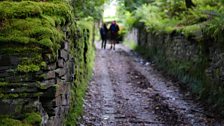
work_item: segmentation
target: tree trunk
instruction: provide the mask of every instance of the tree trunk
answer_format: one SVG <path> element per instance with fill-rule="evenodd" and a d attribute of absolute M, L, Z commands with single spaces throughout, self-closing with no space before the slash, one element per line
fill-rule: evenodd
<path fill-rule="evenodd" d="M 191 1 L 193 0 L 185 0 L 185 3 L 187 8 L 191 8 L 195 6 L 195 4 Z"/>

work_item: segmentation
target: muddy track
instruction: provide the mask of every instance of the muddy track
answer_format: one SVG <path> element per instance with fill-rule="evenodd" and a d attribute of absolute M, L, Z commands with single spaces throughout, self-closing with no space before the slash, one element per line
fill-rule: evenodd
<path fill-rule="evenodd" d="M 187 92 L 182 93 L 179 89 L 177 85 L 170 80 L 164 77 L 148 63 L 144 61 L 139 57 L 135 55 L 128 49 L 120 45 L 116 46 L 119 47 L 114 51 L 108 49 L 104 50 L 99 49 L 99 45 L 96 44 L 97 48 L 96 61 L 94 71 L 94 77 L 90 83 L 85 101 L 85 112 L 81 120 L 79 125 L 90 126 L 176 126 L 205 126 L 210 125 L 221 126 L 223 122 L 207 114 L 199 104 L 193 101 L 191 97 L 187 95 Z"/>

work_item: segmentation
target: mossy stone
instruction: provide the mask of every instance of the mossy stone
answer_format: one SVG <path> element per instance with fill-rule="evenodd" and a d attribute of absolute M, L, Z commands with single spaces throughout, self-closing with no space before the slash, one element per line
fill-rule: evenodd
<path fill-rule="evenodd" d="M 40 124 L 42 120 L 41 115 L 38 113 L 32 112 L 34 113 L 29 113 L 25 114 L 26 118 L 25 116 L 24 122 L 28 123 L 29 124 L 36 125 L 40 125 Z"/>
<path fill-rule="evenodd" d="M 30 124 L 24 123 L 21 121 L 15 119 L 9 118 L 0 118 L 0 126 L 32 126 Z"/>

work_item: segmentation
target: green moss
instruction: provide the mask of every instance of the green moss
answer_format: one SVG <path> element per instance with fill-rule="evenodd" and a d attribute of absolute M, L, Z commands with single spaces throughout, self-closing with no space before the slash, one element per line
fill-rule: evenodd
<path fill-rule="evenodd" d="M 38 113 L 32 112 L 34 113 L 29 113 L 25 114 L 26 118 L 25 116 L 24 122 L 28 123 L 29 124 L 36 125 L 40 125 L 40 124 L 42 120 L 41 115 Z"/>
<path fill-rule="evenodd" d="M 89 33 L 88 36 L 89 34 L 88 40 L 88 43 L 91 44 L 92 43 L 89 43 L 90 42 L 93 40 L 93 31 L 94 33 L 93 28 L 94 24 L 92 23 L 94 23 L 92 19 L 85 19 L 87 20 L 84 19 L 79 21 L 78 20 L 77 24 L 79 27 L 81 31 L 86 30 L 88 29 Z"/>
<path fill-rule="evenodd" d="M 72 13 L 71 15 L 71 10 L 69 6 L 69 5 L 64 2 L 53 3 L 49 2 L 34 2 L 30 1 L 14 2 L 4 1 L 0 3 L 0 16 L 1 14 L 0 20 L 16 18 L 20 18 L 35 17 L 40 17 L 41 15 L 56 16 L 64 17 L 68 22 L 71 21 Z"/>
<path fill-rule="evenodd" d="M 68 4 L 64 3 L 66 2 L 60 3 L 48 3 L 48 4 L 41 2 L 38 3 L 42 10 L 43 10 L 43 14 L 46 15 L 52 15 L 50 16 L 56 15 L 60 17 L 61 17 L 62 23 L 60 24 L 64 25 L 66 25 L 64 24 L 71 22 L 69 23 L 74 22 L 70 19 L 72 19 L 72 13 L 71 9 Z"/>
<path fill-rule="evenodd" d="M 19 96 L 19 94 L 4 94 L 0 93 L 0 98 L 3 99 L 12 99 L 20 97 Z"/>
<path fill-rule="evenodd" d="M 42 68 L 46 68 L 47 67 L 47 63 L 43 61 L 40 63 L 40 65 Z"/>
<path fill-rule="evenodd" d="M 41 8 L 34 2 L 27 2 L 29 1 L 23 2 L 15 2 L 3 1 L 5 2 L 0 2 L 0 16 L 1 14 L 0 20 L 3 20 L 11 18 L 23 18 L 35 16 L 40 16 L 42 12 Z"/>
<path fill-rule="evenodd" d="M 28 72 L 36 72 L 40 70 L 40 67 L 34 64 L 29 64 L 31 65 L 18 65 L 17 68 L 18 71 L 21 72 L 27 73 Z"/>
<path fill-rule="evenodd" d="M 65 37 L 60 27 L 55 27 L 58 25 L 62 26 L 73 23 L 72 19 L 71 8 L 64 2 L 55 3 L 45 2 L 33 2 L 29 1 L 17 2 L 11 2 L 5 1 L 0 3 L 0 15 L 2 15 L 0 18 L 2 25 L 0 29 L 0 43 L 18 43 L 26 45 L 34 43 L 38 45 L 43 47 L 48 48 L 54 52 L 60 48 L 60 43 Z"/>
<path fill-rule="evenodd" d="M 32 126 L 30 124 L 24 123 L 18 120 L 10 118 L 0 118 L 0 126 Z"/>
<path fill-rule="evenodd" d="M 22 121 L 7 117 L 0 117 L 0 126 L 27 126 L 40 125 L 40 124 L 42 120 L 41 115 L 38 113 L 32 112 L 34 113 L 26 113 L 25 115 L 25 119 Z"/>
<path fill-rule="evenodd" d="M 4 26 L 1 30 L 0 28 L 0 42 L 9 44 L 11 42 L 22 44 L 27 44 L 31 45 L 34 43 L 40 46 L 42 46 L 48 48 L 52 50 L 56 50 L 60 47 L 59 44 L 64 37 L 63 33 L 55 27 L 50 25 L 50 22 L 46 23 L 47 22 L 45 19 L 35 18 L 28 18 L 24 19 L 11 19 L 7 21 L 9 22 L 5 22 L 5 28 Z"/>
<path fill-rule="evenodd" d="M 25 73 L 32 72 L 36 72 L 40 70 L 40 69 L 44 69 L 48 66 L 47 65 L 45 61 L 44 62 L 42 57 L 41 54 L 35 53 L 33 54 L 31 54 L 27 57 L 23 56 L 25 57 L 21 58 L 20 64 L 18 64 L 16 70 L 19 72 Z"/>
<path fill-rule="evenodd" d="M 39 47 L 34 45 L 24 46 L 13 44 L 15 45 L 6 45 L 8 46 L 4 45 L 1 45 L 0 52 L 2 54 L 8 54 L 8 55 L 12 54 L 14 55 L 19 54 L 20 56 L 28 53 L 30 54 L 35 53 L 39 53 L 43 50 Z"/>
<path fill-rule="evenodd" d="M 8 85 L 10 83 L 6 82 L 0 82 L 0 87 L 3 87 Z"/>

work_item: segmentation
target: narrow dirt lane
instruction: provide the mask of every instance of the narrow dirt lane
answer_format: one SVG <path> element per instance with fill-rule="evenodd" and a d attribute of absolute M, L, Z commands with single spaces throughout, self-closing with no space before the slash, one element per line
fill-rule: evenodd
<path fill-rule="evenodd" d="M 220 126 L 224 123 L 216 119 L 210 114 L 203 110 L 197 102 L 197 104 L 188 96 L 188 92 L 182 93 L 176 85 L 177 85 L 170 80 L 165 78 L 150 65 L 150 63 L 146 62 L 132 52 L 128 49 L 121 45 L 118 45 L 115 51 L 107 49 L 108 50 L 101 50 L 98 42 L 96 45 L 97 49 L 96 60 L 94 71 L 94 77 L 90 83 L 85 101 L 85 112 L 79 125 L 90 126 L 175 126 L 173 125 L 182 126 L 180 125 L 189 126 L 193 125 L 196 126 L 205 126 L 209 125 Z"/>

